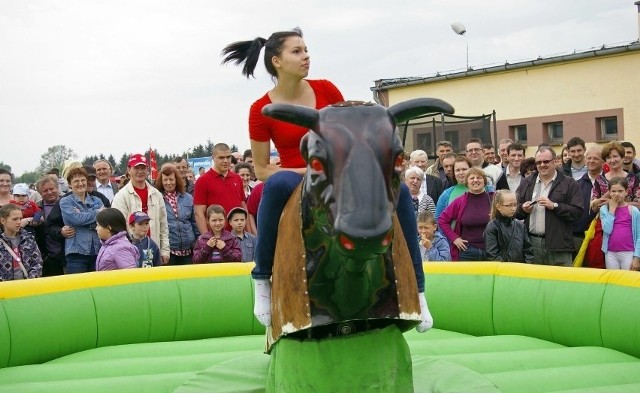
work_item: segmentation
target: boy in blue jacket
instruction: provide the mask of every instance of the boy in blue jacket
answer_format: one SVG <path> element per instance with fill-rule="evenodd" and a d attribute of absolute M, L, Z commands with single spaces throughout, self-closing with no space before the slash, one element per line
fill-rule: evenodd
<path fill-rule="evenodd" d="M 418 233 L 420 234 L 419 245 L 421 256 L 423 261 L 451 261 L 450 247 L 449 242 L 437 229 L 437 225 L 434 214 L 431 211 L 427 210 L 420 213 L 417 218 Z"/>

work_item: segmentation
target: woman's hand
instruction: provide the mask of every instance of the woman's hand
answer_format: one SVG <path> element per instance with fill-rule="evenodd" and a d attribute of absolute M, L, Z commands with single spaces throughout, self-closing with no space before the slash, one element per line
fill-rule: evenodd
<path fill-rule="evenodd" d="M 466 251 L 467 249 L 467 245 L 468 241 L 465 240 L 459 237 L 460 238 L 455 239 L 453 243 L 458 249 L 460 251 Z"/>
<path fill-rule="evenodd" d="M 633 271 L 640 271 L 640 258 L 636 257 L 633 257 L 632 263 L 630 267 L 630 270 Z"/>
<path fill-rule="evenodd" d="M 64 225 L 61 229 L 61 233 L 64 238 L 70 238 L 74 236 L 75 236 L 75 230 L 73 227 Z"/>

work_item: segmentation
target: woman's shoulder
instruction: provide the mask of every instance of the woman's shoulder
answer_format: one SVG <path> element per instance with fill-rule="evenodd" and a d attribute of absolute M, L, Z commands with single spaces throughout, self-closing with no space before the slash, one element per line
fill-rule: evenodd
<path fill-rule="evenodd" d="M 325 99 L 327 104 L 332 104 L 338 102 L 344 101 L 342 94 L 338 88 L 334 84 L 328 80 L 324 79 L 318 79 L 316 80 L 306 80 L 315 93 L 317 98 L 321 97 Z M 323 107 L 322 103 L 317 103 L 319 107 Z"/>
<path fill-rule="evenodd" d="M 258 99 L 252 104 L 250 110 L 252 114 L 256 111 L 260 114 L 262 109 L 265 105 L 272 103 L 267 92 L 263 96 Z"/>

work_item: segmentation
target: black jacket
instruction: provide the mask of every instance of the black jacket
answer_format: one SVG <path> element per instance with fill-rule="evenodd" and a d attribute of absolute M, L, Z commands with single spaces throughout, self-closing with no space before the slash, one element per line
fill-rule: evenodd
<path fill-rule="evenodd" d="M 582 216 L 584 209 L 581 190 L 577 182 L 571 176 L 565 176 L 561 171 L 556 171 L 557 177 L 551 186 L 548 197 L 553 202 L 558 203 L 558 207 L 552 210 L 545 210 L 545 246 L 549 251 L 560 252 L 574 252 L 573 229 L 574 222 Z M 539 175 L 538 173 L 534 173 L 527 178 L 523 179 L 520 184 L 516 193 L 518 200 L 518 207 L 516 213 L 516 218 L 525 220 L 524 224 L 528 232 L 530 215 L 522 210 L 522 204 L 527 201 L 531 201 L 535 185 Z"/>
<path fill-rule="evenodd" d="M 430 175 L 425 175 L 423 181 L 426 182 L 427 194 L 431 197 L 435 204 L 437 204 L 439 198 L 443 191 L 443 182 L 437 177 Z"/>
<path fill-rule="evenodd" d="M 489 222 L 484 232 L 486 259 L 492 261 L 533 263 L 534 256 L 527 230 L 522 222 L 514 219 L 503 217 L 500 215 Z"/>

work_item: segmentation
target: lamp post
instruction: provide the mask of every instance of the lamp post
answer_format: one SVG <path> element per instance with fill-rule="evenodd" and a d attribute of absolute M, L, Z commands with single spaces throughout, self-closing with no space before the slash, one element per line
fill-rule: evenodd
<path fill-rule="evenodd" d="M 452 30 L 457 34 L 461 36 L 464 36 L 466 32 L 466 29 L 464 25 L 460 22 L 455 22 L 451 24 L 451 26 Z M 466 70 L 469 70 L 469 63 L 468 40 L 466 40 Z"/>

